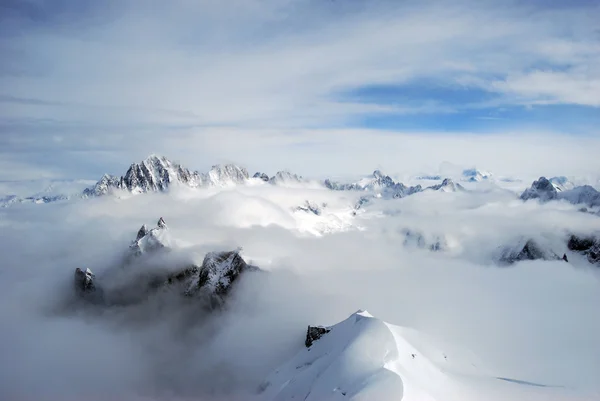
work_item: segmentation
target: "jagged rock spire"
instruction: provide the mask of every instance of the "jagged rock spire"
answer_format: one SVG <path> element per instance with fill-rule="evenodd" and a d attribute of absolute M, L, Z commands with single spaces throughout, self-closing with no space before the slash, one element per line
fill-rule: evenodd
<path fill-rule="evenodd" d="M 144 223 L 140 229 L 137 234 L 136 241 L 140 240 L 142 238 L 146 235 L 147 235 L 148 231 L 147 227 Z"/>
<path fill-rule="evenodd" d="M 158 221 L 157 226 L 160 228 L 167 228 L 167 226 L 165 221 L 161 216 L 160 219 Z"/>

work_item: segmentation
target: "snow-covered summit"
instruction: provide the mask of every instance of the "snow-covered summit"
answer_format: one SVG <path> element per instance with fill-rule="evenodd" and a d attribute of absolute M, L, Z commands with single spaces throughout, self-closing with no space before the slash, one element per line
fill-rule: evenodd
<path fill-rule="evenodd" d="M 549 180 L 545 177 L 541 177 L 532 183 L 531 187 L 526 189 L 521 195 L 520 198 L 523 200 L 538 199 L 541 201 L 547 201 L 557 199 L 558 193 L 556 189 Z"/>
<path fill-rule="evenodd" d="M 326 179 L 323 184 L 327 188 L 333 190 L 348 190 L 369 191 L 376 192 L 387 198 L 399 198 L 413 194 L 422 190 L 422 187 L 419 185 L 412 187 L 407 186 L 400 182 L 395 182 L 390 176 L 386 175 L 379 170 L 375 170 L 370 176 L 353 183 L 339 183 Z"/>
<path fill-rule="evenodd" d="M 552 398 L 557 392 L 556 388 L 514 379 L 508 379 L 493 373 L 492 369 L 483 365 L 472 351 L 456 344 L 449 344 L 412 328 L 394 325 L 377 318 L 366 311 L 359 310 L 343 321 L 332 326 L 308 326 L 304 345 L 295 356 L 274 370 L 260 385 L 258 400 L 265 401 L 301 400 L 309 401 L 334 400 L 420 401 L 511 400 L 529 400 L 570 399 L 568 395 L 564 398 Z"/>
<path fill-rule="evenodd" d="M 157 226 L 149 230 L 145 224 L 138 231 L 136 238 L 130 246 L 133 255 L 138 256 L 143 254 L 161 249 L 170 249 L 172 242 L 168 228 L 162 216 L 158 221 Z"/>
<path fill-rule="evenodd" d="M 205 186 L 228 186 L 246 183 L 249 178 L 249 173 L 245 168 L 232 164 L 227 164 L 223 165 L 214 165 L 208 173 L 202 176 L 202 183 Z"/>
<path fill-rule="evenodd" d="M 83 195 L 85 197 L 105 195 L 115 190 L 124 190 L 134 194 L 166 191 L 173 185 L 181 185 L 192 188 L 201 187 L 219 187 L 243 184 L 248 181 L 249 175 L 246 169 L 233 164 L 215 165 L 206 173 L 200 173 L 196 171 L 192 171 L 162 156 L 153 155 L 138 163 L 132 163 L 124 176 L 119 177 L 106 174 L 92 187 L 84 190 Z"/>
<path fill-rule="evenodd" d="M 291 173 L 288 171 L 278 171 L 275 175 L 268 180 L 270 184 L 281 185 L 294 184 L 301 183 L 305 181 L 302 177 L 296 174 Z"/>
<path fill-rule="evenodd" d="M 446 178 L 439 184 L 431 186 L 425 189 L 427 189 L 436 191 L 447 192 L 454 192 L 461 191 L 465 190 L 465 188 L 459 184 L 455 183 L 452 179 L 448 178 Z"/>
<path fill-rule="evenodd" d="M 470 182 L 478 182 L 489 179 L 493 176 L 490 172 L 479 170 L 475 168 L 471 168 L 469 169 L 464 169 L 462 172 L 462 179 L 463 179 Z"/>
<path fill-rule="evenodd" d="M 563 199 L 573 204 L 584 204 L 593 207 L 600 206 L 600 192 L 591 186 L 587 185 L 575 187 L 573 189 L 561 191 L 558 195 L 558 199 Z"/>
<path fill-rule="evenodd" d="M 545 202 L 553 200 L 564 200 L 573 204 L 584 204 L 591 207 L 600 206 L 600 192 L 588 185 L 579 186 L 563 190 L 557 189 L 557 186 L 545 177 L 541 177 L 532 183 L 531 187 L 526 189 L 522 194 L 520 198 L 523 200 L 538 199 L 542 202 Z"/>
<path fill-rule="evenodd" d="M 575 184 L 569 180 L 566 176 L 556 176 L 549 179 L 549 180 L 558 191 L 562 191 L 569 190 L 575 188 Z"/>

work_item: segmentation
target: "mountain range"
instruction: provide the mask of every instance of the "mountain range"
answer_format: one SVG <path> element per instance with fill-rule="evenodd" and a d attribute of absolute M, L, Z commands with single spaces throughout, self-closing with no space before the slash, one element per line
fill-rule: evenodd
<path fill-rule="evenodd" d="M 279 186 L 301 185 L 315 183 L 333 191 L 363 191 L 387 199 L 401 198 L 425 191 L 457 192 L 468 191 L 465 187 L 449 178 L 438 175 L 417 176 L 417 180 L 442 182 L 424 187 L 419 184 L 411 186 L 396 181 L 379 170 L 375 170 L 371 175 L 354 182 L 340 182 L 327 179 L 320 181 L 311 181 L 288 171 L 279 171 L 272 177 L 263 172 L 258 172 L 251 176 L 245 168 L 233 164 L 215 165 L 206 173 L 191 170 L 162 156 L 153 154 L 138 163 L 132 163 L 125 173 L 120 176 L 105 174 L 92 186 L 85 189 L 82 193 L 49 195 L 43 194 L 24 197 L 10 195 L 0 199 L 0 205 L 5 207 L 20 203 L 32 203 L 41 204 L 68 200 L 74 198 L 89 198 L 121 192 L 136 194 L 167 191 L 174 186 L 193 188 L 228 187 L 253 183 L 266 183 Z M 600 193 L 590 185 L 576 186 L 564 176 L 548 178 L 542 177 L 536 181 L 519 196 L 523 200 L 537 199 L 543 202 L 555 200 L 561 200 L 594 208 L 600 205 Z M 470 183 L 494 180 L 491 173 L 472 168 L 463 170 L 460 175 L 462 181 Z"/>

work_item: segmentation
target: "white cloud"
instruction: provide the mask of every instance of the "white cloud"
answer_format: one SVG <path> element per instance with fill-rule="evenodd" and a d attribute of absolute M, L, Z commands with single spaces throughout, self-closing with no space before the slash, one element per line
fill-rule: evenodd
<path fill-rule="evenodd" d="M 364 226 L 365 231 L 352 230 L 318 238 L 299 231 L 302 226 L 289 207 L 309 199 L 328 202 L 333 211 L 353 204 L 352 194 L 323 190 L 262 186 L 215 191 L 145 195 L 119 200 L 110 197 L 70 203 L 0 209 L 0 251 L 4 256 L 0 274 L 0 317 L 4 323 L 0 332 L 0 394 L 6 398 L 32 397 L 40 400 L 75 397 L 120 397 L 145 399 L 223 397 L 252 393 L 271 370 L 301 349 L 307 324 L 333 324 L 361 307 L 390 322 L 442 337 L 445 341 L 468 348 L 477 358 L 480 374 L 564 386 L 580 395 L 598 390 L 597 341 L 600 330 L 597 319 L 598 281 L 584 260 L 571 255 L 572 262 L 530 262 L 502 270 L 491 263 L 496 246 L 509 245 L 524 235 L 545 238 L 557 253 L 564 251 L 567 231 L 590 232 L 598 228 L 594 218 L 576 211 L 574 205 L 523 203 L 507 192 L 497 191 L 464 194 L 440 193 L 421 194 L 401 200 L 376 202 L 353 222 Z M 228 309 L 208 319 L 191 304 L 165 293 L 140 305 L 99 311 L 91 307 L 72 311 L 67 301 L 74 267 L 89 267 L 100 277 L 117 263 L 142 222 L 150 224 L 159 216 L 165 217 L 174 236 L 189 245 L 173 257 L 201 258 L 206 251 L 243 245 L 245 256 L 271 271 L 242 282 Z M 458 246 L 445 254 L 403 247 L 403 227 L 431 236 L 442 234 L 455 239 Z M 168 258 L 159 261 L 167 266 L 172 260 Z"/>
<path fill-rule="evenodd" d="M 9 95 L 117 109 L 168 110 L 188 114 L 198 124 L 268 124 L 301 117 L 301 124 L 324 122 L 371 111 L 329 101 L 329 97 L 339 90 L 380 83 L 403 83 L 423 79 L 451 82 L 459 74 L 494 82 L 492 77 L 522 74 L 540 62 L 561 66 L 567 62 L 575 71 L 574 78 L 562 71 L 567 79 L 593 79 L 593 70 L 585 71 L 586 64 L 597 65 L 600 53 L 593 37 L 594 22 L 590 15 L 595 8 L 575 8 L 557 13 L 515 5 L 499 8 L 490 3 L 476 4 L 464 2 L 451 5 L 432 2 L 416 4 L 366 3 L 358 12 L 343 4 L 322 5 L 314 2 L 285 2 L 257 1 L 224 6 L 205 2 L 197 3 L 178 2 L 172 7 L 149 7 L 143 2 L 132 2 L 133 7 L 118 7 L 113 13 L 84 30 L 77 25 L 65 27 L 66 32 L 42 29 L 3 42 L 8 49 L 21 49 L 23 67 L 37 62 L 46 66 L 35 75 L 3 76 L 2 86 Z M 588 91 L 552 92 L 561 103 L 594 104 L 590 87 Z M 546 90 L 534 84 L 528 86 L 533 94 L 546 95 Z M 564 31 L 577 22 L 570 41 L 564 39 Z M 488 91 L 504 90 L 488 84 Z M 19 111 L 11 109 L 7 114 L 13 115 Z M 78 112 L 65 118 L 74 119 Z"/>
<path fill-rule="evenodd" d="M 600 73 L 597 78 L 592 78 L 585 74 L 565 72 L 543 71 L 534 71 L 527 74 L 506 77 L 506 80 L 493 82 L 492 86 L 499 91 L 513 95 L 521 99 L 524 104 L 574 104 L 598 107 L 600 104 Z"/>

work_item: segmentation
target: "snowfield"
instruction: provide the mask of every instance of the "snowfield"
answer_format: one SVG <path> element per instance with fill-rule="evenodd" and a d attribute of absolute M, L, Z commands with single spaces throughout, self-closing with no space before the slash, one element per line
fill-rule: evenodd
<path fill-rule="evenodd" d="M 431 175 L 402 183 L 380 172 L 334 188 L 290 174 L 279 173 L 268 179 L 254 178 L 243 169 L 224 166 L 204 175 L 176 166 L 193 185 L 176 184 L 163 191 L 149 189 L 167 184 L 140 180 L 132 190 L 118 188 L 105 194 L 46 203 L 18 202 L 0 210 L 0 278 L 0 355 L 0 399 L 78 399 L 314 401 L 329 400 L 475 401 L 488 400 L 600 400 L 600 268 L 589 255 L 568 245 L 571 234 L 583 237 L 600 233 L 600 219 L 595 209 L 567 199 L 518 199 L 531 182 L 504 181 L 491 173 L 474 169 L 457 171 L 451 182 Z M 260 267 L 260 274 L 240 275 L 222 307 L 210 311 L 167 285 L 147 294 L 135 287 L 151 274 L 175 274 L 181 265 L 201 265 L 207 255 L 237 249 L 247 264 Z M 136 298 L 136 302 L 108 306 L 82 302 L 71 290 L 74 269 L 91 270 L 100 284 L 120 299 Z M 330 330 L 306 348 L 307 326 L 321 326 Z M 151 227 L 162 216 L 169 230 L 152 229 L 132 243 L 144 223 Z M 125 268 L 123 262 L 130 245 L 144 255 Z M 574 190 L 566 179 L 555 179 L 563 194 Z M 178 176 L 157 167 L 150 176 Z M 535 190 L 558 191 L 552 182 Z M 218 281 L 229 284 L 231 278 L 221 274 Z M 231 264 L 226 258 L 216 270 Z M 168 248 L 169 252 L 152 253 L 156 249 Z M 210 279 L 205 288 L 218 287 Z"/>

